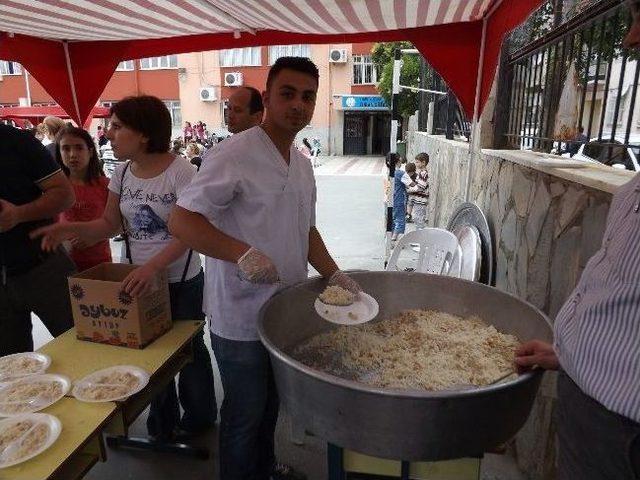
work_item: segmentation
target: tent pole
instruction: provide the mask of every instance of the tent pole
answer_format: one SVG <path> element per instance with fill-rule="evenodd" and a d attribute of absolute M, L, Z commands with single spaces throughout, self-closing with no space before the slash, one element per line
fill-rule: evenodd
<path fill-rule="evenodd" d="M 469 147 L 470 152 L 469 159 L 469 163 L 466 178 L 465 200 L 467 203 L 470 199 L 471 175 L 475 159 L 480 151 L 480 141 L 478 123 L 479 125 L 479 109 L 484 60 L 488 17 L 483 18 L 481 42 L 476 84 L 471 135 L 471 139 Z"/>
<path fill-rule="evenodd" d="M 81 128 L 82 126 L 82 119 L 81 119 L 79 107 L 76 90 L 70 58 L 68 47 L 68 42 L 66 40 L 62 42 L 64 50 L 66 64 L 68 77 L 73 101 L 76 115 L 76 120 Z"/>
<path fill-rule="evenodd" d="M 392 117 L 390 131 L 390 146 L 389 153 L 397 153 L 397 141 L 399 126 L 400 115 L 399 108 L 399 95 L 401 90 L 400 83 L 400 76 L 402 65 L 401 57 L 402 53 L 401 49 L 394 50 L 394 58 L 392 84 L 392 99 L 391 97 Z M 393 197 L 395 165 L 391 165 L 388 170 L 389 191 L 387 200 L 386 209 L 385 247 L 384 260 L 384 267 L 386 268 L 387 262 L 390 256 L 392 248 L 391 241 L 393 230 Z"/>

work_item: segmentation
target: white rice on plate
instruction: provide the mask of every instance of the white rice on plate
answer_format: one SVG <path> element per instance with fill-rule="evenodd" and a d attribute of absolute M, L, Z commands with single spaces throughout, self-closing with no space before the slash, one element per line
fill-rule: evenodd
<path fill-rule="evenodd" d="M 353 293 L 343 288 L 338 286 L 333 285 L 327 287 L 319 296 L 320 301 L 324 303 L 329 305 L 342 306 L 347 306 L 353 304 L 355 297 Z"/>

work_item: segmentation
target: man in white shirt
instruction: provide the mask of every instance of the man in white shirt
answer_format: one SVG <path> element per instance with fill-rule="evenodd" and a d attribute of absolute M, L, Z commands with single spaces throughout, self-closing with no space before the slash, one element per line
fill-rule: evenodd
<path fill-rule="evenodd" d="M 264 110 L 261 93 L 255 88 L 251 87 L 242 87 L 229 97 L 228 104 L 228 129 L 231 133 L 236 134 L 258 125 L 262 122 Z"/>
<path fill-rule="evenodd" d="M 556 428 L 558 436 L 558 480 L 593 479 L 637 480 L 640 476 L 640 238 L 638 231 L 640 224 L 640 176 L 636 176 L 619 188 L 612 199 L 601 249 L 589 260 L 574 291 L 557 315 L 554 326 L 554 345 L 535 339 L 521 345 L 516 352 L 516 364 L 522 369 L 537 367 L 560 371 L 557 384 Z M 628 0 L 633 22 L 622 45 L 629 49 L 640 49 L 640 0 Z"/>
<path fill-rule="evenodd" d="M 221 411 L 220 446 L 220 479 L 269 479 L 274 462 L 274 433 L 278 411 L 278 399 L 268 354 L 258 339 L 257 324 L 261 307 L 282 288 L 306 280 L 308 263 L 332 283 L 358 293 L 358 284 L 340 271 L 328 252 L 315 225 L 316 186 L 310 162 L 292 145 L 296 134 L 309 123 L 314 111 L 319 77 L 317 67 L 306 57 L 282 57 L 271 67 L 263 97 L 266 112 L 265 123 L 232 136 L 205 156 L 202 169 L 181 197 L 170 221 L 171 232 L 189 246 L 208 256 L 206 270 L 205 308 L 211 322 L 213 348 L 220 369 L 225 395 Z"/>

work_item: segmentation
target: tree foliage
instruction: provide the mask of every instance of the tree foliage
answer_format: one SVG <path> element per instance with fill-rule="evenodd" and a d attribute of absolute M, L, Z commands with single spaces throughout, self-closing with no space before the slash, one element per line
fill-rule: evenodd
<path fill-rule="evenodd" d="M 392 90 L 393 68 L 394 58 L 396 49 L 402 49 L 415 48 L 410 42 L 390 42 L 388 43 L 379 43 L 375 44 L 372 53 L 372 60 L 379 72 L 378 78 L 379 82 L 377 86 L 378 91 L 388 104 L 391 105 Z M 420 55 L 409 54 L 401 56 L 403 64 L 400 76 L 400 84 L 406 86 L 419 87 L 420 79 Z M 402 117 L 406 118 L 414 114 L 419 105 L 419 96 L 417 92 L 403 89 L 399 96 L 399 111 Z"/>

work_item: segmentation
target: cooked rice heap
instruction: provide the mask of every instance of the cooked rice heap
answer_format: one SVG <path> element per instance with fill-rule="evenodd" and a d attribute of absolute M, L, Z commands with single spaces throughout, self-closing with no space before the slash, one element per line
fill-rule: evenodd
<path fill-rule="evenodd" d="M 341 287 L 333 285 L 334 286 L 328 286 L 319 296 L 320 301 L 326 304 L 330 305 L 343 306 L 347 306 L 353 304 L 354 300 L 354 294 L 351 292 Z"/>
<path fill-rule="evenodd" d="M 79 393 L 85 399 L 100 401 L 111 399 L 120 398 L 130 395 L 138 386 L 140 382 L 138 377 L 129 372 L 114 371 L 107 374 L 103 375 L 81 387 Z"/>
<path fill-rule="evenodd" d="M 465 319 L 446 313 L 428 310 L 406 310 L 394 317 L 378 322 L 352 326 L 341 326 L 329 332 L 317 335 L 296 347 L 292 356 L 312 368 L 377 387 L 436 391 L 464 385 L 482 386 L 492 383 L 514 371 L 514 351 L 520 343 L 515 336 L 501 333 L 477 317 L 473 316 Z"/>
<path fill-rule="evenodd" d="M 11 462 L 29 456 L 44 445 L 48 438 L 49 433 L 49 429 L 47 425 L 42 423 L 37 423 L 30 420 L 24 420 L 13 425 L 0 433 L 0 452 L 5 452 L 5 449 L 17 441 L 19 441 L 18 445 L 2 458 L 0 465 Z"/>
<path fill-rule="evenodd" d="M 8 378 L 13 376 L 30 374 L 39 372 L 43 365 L 39 359 L 31 357 L 25 355 L 16 357 L 0 358 L 0 378 Z"/>
<path fill-rule="evenodd" d="M 42 404 L 50 404 L 56 401 L 62 396 L 63 387 L 58 381 L 52 380 L 44 380 L 36 382 L 18 381 L 10 384 L 0 392 L 0 407 L 2 411 L 8 414 L 13 414 L 24 413 L 33 410 L 35 406 L 29 402 L 35 399 L 37 404 L 36 407 Z"/>

